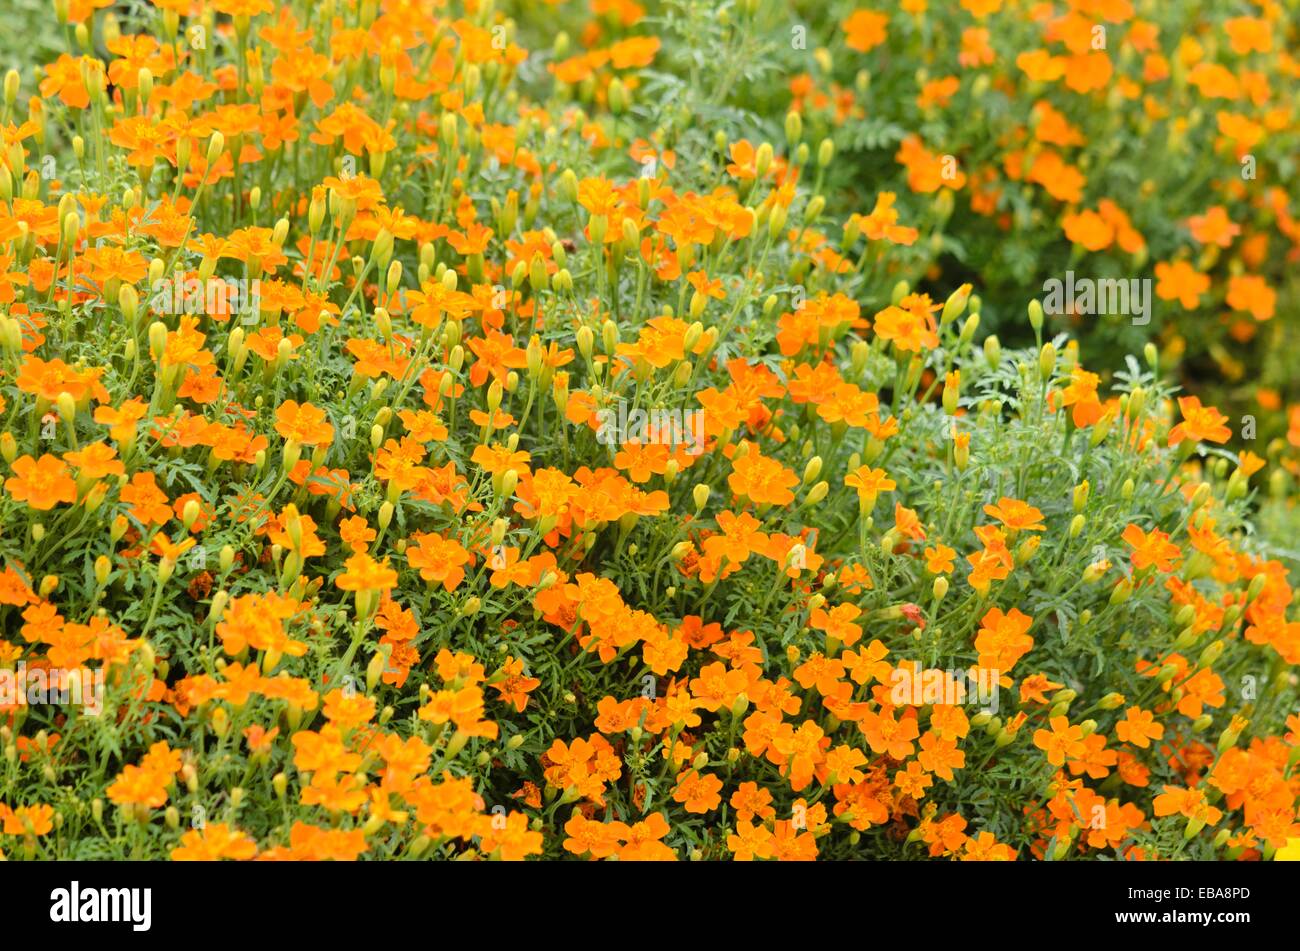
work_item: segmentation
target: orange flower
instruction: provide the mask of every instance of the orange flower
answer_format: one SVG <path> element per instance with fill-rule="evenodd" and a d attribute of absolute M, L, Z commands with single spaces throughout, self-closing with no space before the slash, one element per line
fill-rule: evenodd
<path fill-rule="evenodd" d="M 1080 725 L 1070 725 L 1065 715 L 1050 718 L 1050 730 L 1039 728 L 1034 735 L 1034 745 L 1046 752 L 1049 763 L 1055 766 L 1062 766 L 1067 758 L 1077 758 L 1085 752 L 1083 729 Z"/>
<path fill-rule="evenodd" d="M 880 338 L 892 342 L 899 351 L 910 352 L 938 346 L 938 338 L 935 332 L 933 317 L 928 313 L 893 305 L 875 314 L 875 331 Z"/>
<path fill-rule="evenodd" d="M 1164 726 L 1154 722 L 1154 716 L 1150 711 L 1146 711 L 1137 706 L 1132 706 L 1126 712 L 1126 718 L 1115 725 L 1116 736 L 1122 742 L 1126 742 L 1143 749 L 1149 748 L 1151 739 L 1160 740 L 1164 734 Z"/>
<path fill-rule="evenodd" d="M 495 855 L 504 861 L 521 861 L 529 855 L 536 855 L 542 852 L 544 838 L 542 832 L 531 829 L 529 817 L 521 812 L 513 812 L 504 818 L 504 822 L 499 821 L 497 815 L 488 821 L 483 831 L 480 845 L 483 853 L 487 855 Z"/>
<path fill-rule="evenodd" d="M 721 780 L 712 774 L 700 773 L 695 770 L 688 770 L 680 775 L 673 793 L 673 800 L 683 804 L 686 812 L 703 814 L 716 809 L 721 803 L 720 791 L 723 785 Z"/>
<path fill-rule="evenodd" d="M 1194 239 L 1201 244 L 1211 244 L 1223 248 L 1231 246 L 1233 239 L 1241 233 L 1241 228 L 1230 220 L 1223 206 L 1217 205 L 1208 210 L 1204 215 L 1190 217 L 1186 222 Z"/>
<path fill-rule="evenodd" d="M 166 495 L 156 484 L 154 472 L 137 472 L 127 486 L 123 487 L 120 494 L 122 501 L 131 505 L 130 515 L 145 525 L 164 525 L 170 520 L 173 514 Z"/>
<path fill-rule="evenodd" d="M 841 24 L 846 36 L 845 41 L 850 48 L 859 52 L 867 52 L 885 42 L 887 35 L 886 29 L 889 18 L 886 14 L 876 12 L 866 9 L 859 9 L 850 14 Z"/>
<path fill-rule="evenodd" d="M 75 58 L 65 53 L 54 62 L 44 66 L 45 77 L 41 80 L 39 88 L 42 98 L 51 99 L 56 95 L 66 105 L 75 109 L 84 109 L 90 104 L 90 96 L 83 78 L 83 67 L 89 66 L 85 72 L 93 85 L 102 87 L 104 75 L 101 62 L 97 59 L 84 56 Z M 96 5 L 102 7 L 110 5 L 114 0 L 97 0 Z"/>
<path fill-rule="evenodd" d="M 335 584 L 340 590 L 360 592 L 389 590 L 397 584 L 397 573 L 388 567 L 387 558 L 382 563 L 378 562 L 368 554 L 361 552 L 353 554 L 346 562 L 346 571 L 335 579 Z"/>
<path fill-rule="evenodd" d="M 1066 236 L 1074 243 L 1094 252 L 1105 249 L 1113 243 L 1115 236 L 1115 228 L 1096 212 L 1088 210 L 1077 213 L 1071 213 L 1064 216 L 1062 224 Z"/>
<path fill-rule="evenodd" d="M 1001 674 L 1008 672 L 1021 657 L 1033 647 L 1033 638 L 1027 633 L 1032 624 L 1032 618 L 1015 608 L 1006 614 L 999 608 L 992 608 L 981 619 L 981 628 L 975 639 L 975 646 L 979 654 L 978 665 Z"/>
<path fill-rule="evenodd" d="M 1225 424 L 1228 418 L 1221 414 L 1213 407 L 1204 407 L 1197 396 L 1179 397 L 1178 404 L 1184 420 L 1173 427 L 1169 433 L 1168 444 L 1173 447 L 1186 439 L 1224 443 L 1231 437 L 1232 432 Z"/>
<path fill-rule="evenodd" d="M 1022 706 L 1030 702 L 1042 704 L 1047 704 L 1046 691 L 1061 688 L 1062 684 L 1050 680 L 1045 674 L 1037 673 L 1024 678 L 1019 685 L 1018 690 Z"/>
<path fill-rule="evenodd" d="M 69 474 L 69 468 L 61 459 L 44 453 L 38 460 L 27 454 L 15 460 L 11 467 L 15 475 L 6 480 L 4 487 L 15 500 L 27 503 L 29 507 L 39 510 L 48 510 L 60 503 L 74 504 L 77 499 L 76 483 Z"/>
<path fill-rule="evenodd" d="M 732 161 L 726 167 L 728 173 L 740 180 L 754 179 L 757 174 L 755 162 L 756 151 L 752 143 L 745 139 L 741 139 L 731 144 L 729 154 Z"/>
<path fill-rule="evenodd" d="M 798 475 L 775 460 L 764 456 L 754 447 L 747 454 L 733 462 L 733 471 L 728 480 L 729 485 L 738 497 L 745 497 L 757 504 L 787 505 L 795 499 L 791 488 L 800 482 Z"/>
<path fill-rule="evenodd" d="M 717 558 L 725 557 L 731 565 L 738 565 L 744 562 L 752 552 L 760 548 L 766 538 L 758 529 L 761 523 L 747 512 L 738 514 L 723 510 L 716 518 L 721 534 L 711 536 L 704 541 L 704 550 L 710 557 Z"/>
<path fill-rule="evenodd" d="M 1078 169 L 1067 163 L 1055 150 L 1045 149 L 1037 154 L 1025 178 L 1042 186 L 1052 197 L 1061 202 L 1076 203 L 1082 200 L 1086 179 Z M 1057 62 L 1064 72 L 1064 63 L 1058 59 L 1053 62 Z"/>
<path fill-rule="evenodd" d="M 1016 857 L 1016 852 L 1011 846 L 997 842 L 993 834 L 987 831 L 983 831 L 967 839 L 964 845 L 964 851 L 960 857 L 961 861 L 1014 861 Z"/>
<path fill-rule="evenodd" d="M 358 516 L 352 516 L 342 521 L 339 526 L 340 539 L 354 552 L 366 552 L 370 543 L 376 539 L 377 534 L 365 519 Z"/>
<path fill-rule="evenodd" d="M 1061 407 L 1072 407 L 1071 420 L 1076 427 L 1085 427 L 1093 425 L 1103 417 L 1104 412 L 1103 407 L 1097 395 L 1097 389 L 1100 379 L 1098 375 L 1087 371 L 1076 365 L 1071 372 L 1071 382 L 1063 389 L 1049 396 L 1051 407 L 1055 410 L 1057 398 Z"/>
<path fill-rule="evenodd" d="M 412 537 L 415 546 L 408 546 L 406 553 L 408 562 L 419 571 L 421 578 L 428 582 L 441 583 L 446 591 L 454 591 L 465 578 L 464 565 L 473 564 L 474 558 L 458 541 L 435 534 L 418 534 Z"/>
<path fill-rule="evenodd" d="M 862 637 L 862 627 L 853 621 L 861 614 L 861 610 L 857 605 L 850 603 L 835 605 L 829 612 L 823 607 L 814 608 L 809 617 L 809 626 L 814 629 L 824 631 L 828 638 L 834 638 L 845 646 L 852 646 Z"/>
<path fill-rule="evenodd" d="M 307 446 L 328 445 L 333 441 L 334 427 L 327 422 L 325 411 L 306 403 L 299 405 L 296 401 L 286 400 L 276 411 L 276 431 L 287 440 Z"/>
<path fill-rule="evenodd" d="M 965 767 L 965 754 L 957 748 L 957 740 L 950 737 L 940 737 L 936 732 L 928 731 L 920 737 L 921 750 L 917 757 L 922 768 L 949 782 L 954 779 L 953 769 Z"/>
<path fill-rule="evenodd" d="M 956 551 L 942 543 L 932 547 L 925 548 L 924 555 L 926 562 L 926 570 L 932 574 L 945 574 L 953 570 Z"/>
<path fill-rule="evenodd" d="M 1029 79 L 1040 82 L 1052 82 L 1062 77 L 1066 70 L 1066 64 L 1063 58 L 1053 56 L 1046 51 L 1040 49 L 1019 53 L 1016 60 L 1017 67 L 1024 72 Z"/>
<path fill-rule="evenodd" d="M 122 805 L 139 805 L 148 808 L 156 808 L 164 804 L 168 798 L 167 788 L 172 779 L 170 775 L 133 765 L 127 765 L 112 784 L 107 789 L 108 798 L 113 802 Z"/>
<path fill-rule="evenodd" d="M 858 722 L 859 727 L 873 752 L 887 755 L 898 761 L 906 760 L 914 751 L 913 741 L 920 735 L 915 716 L 904 716 L 899 720 L 895 720 L 891 710 L 885 709 L 878 713 L 873 711 L 866 712 Z"/>
<path fill-rule="evenodd" d="M 53 830 L 54 808 L 47 804 L 41 804 L 30 806 L 23 806 L 12 810 L 0 803 L 0 819 L 3 823 L 0 829 L 6 835 L 26 835 L 36 837 L 43 837 Z"/>
<path fill-rule="evenodd" d="M 1025 502 L 1003 496 L 996 505 L 986 504 L 983 509 L 986 514 L 1002 522 L 1010 532 L 1015 532 L 1020 530 L 1041 531 L 1046 529 L 1042 521 L 1043 515 L 1039 509 Z"/>
<path fill-rule="evenodd" d="M 542 684 L 539 679 L 526 675 L 523 660 L 508 656 L 497 674 L 489 684 L 499 692 L 501 700 L 513 706 L 517 712 L 523 712 L 528 702 L 528 694 Z"/>
<path fill-rule="evenodd" d="M 1182 557 L 1182 550 L 1176 545 L 1170 542 L 1168 533 L 1153 528 L 1150 533 L 1143 532 L 1136 524 L 1129 524 L 1121 535 L 1122 539 L 1134 549 L 1131 557 L 1134 569 L 1138 571 L 1154 565 L 1161 572 L 1171 572 L 1176 568 Z"/>
<path fill-rule="evenodd" d="M 896 484 L 883 469 L 874 469 L 867 465 L 863 465 L 845 477 L 845 484 L 850 487 L 856 488 L 862 510 L 869 511 L 874 506 L 878 493 L 882 491 L 891 491 L 896 488 Z"/>
<path fill-rule="evenodd" d="M 182 837 L 180 845 L 170 853 L 173 861 L 215 861 L 224 859 L 239 860 L 253 859 L 257 852 L 256 844 L 252 838 L 225 823 L 210 823 L 199 829 L 186 832 Z"/>
<path fill-rule="evenodd" d="M 1187 789 L 1165 784 L 1163 793 L 1153 799 L 1154 814 L 1158 817 L 1180 814 L 1199 824 L 1212 826 L 1218 823 L 1224 813 L 1208 803 L 1205 789 Z"/>
<path fill-rule="evenodd" d="M 917 229 L 897 224 L 899 212 L 893 207 L 897 197 L 894 192 L 885 191 L 878 194 L 874 208 L 869 215 L 853 214 L 849 219 L 856 224 L 868 240 L 883 240 L 903 246 L 913 245 L 919 234 Z"/>
<path fill-rule="evenodd" d="M 662 812 L 655 812 L 643 820 L 627 828 L 625 843 L 618 853 L 620 860 L 631 861 L 674 861 L 678 858 L 675 852 L 661 841 L 672 829 Z"/>
<path fill-rule="evenodd" d="M 1254 275 L 1234 275 L 1229 280 L 1229 287 L 1226 299 L 1229 306 L 1236 310 L 1250 313 L 1256 321 L 1267 321 L 1275 315 L 1276 293 L 1262 277 Z"/>
<path fill-rule="evenodd" d="M 1178 300 L 1184 309 L 1193 310 L 1199 306 L 1201 296 L 1209 290 L 1211 282 L 1210 277 L 1197 271 L 1187 261 L 1178 261 L 1170 263 L 1160 261 L 1154 266 L 1157 279 L 1156 296 L 1165 301 Z"/>

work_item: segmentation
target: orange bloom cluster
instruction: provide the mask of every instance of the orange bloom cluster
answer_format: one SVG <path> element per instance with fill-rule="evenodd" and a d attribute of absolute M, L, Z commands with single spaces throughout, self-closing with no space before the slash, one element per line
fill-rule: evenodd
<path fill-rule="evenodd" d="M 1286 186 L 1239 177 L 1245 157 L 1278 180 L 1290 112 L 1275 78 L 1298 75 L 1277 10 L 1226 18 L 1222 37 L 1170 29 L 1179 14 L 1094 3 L 832 6 L 816 51 L 792 50 L 783 7 L 743 2 L 699 36 L 632 3 L 552 4 L 512 15 L 488 3 L 339 2 L 333 21 L 267 0 L 159 0 L 159 17 L 126 19 L 98 0 L 58 4 L 67 50 L 5 79 L 0 129 L 0 727 L 8 779 L 0 805 L 0 857 L 209 860 L 653 860 L 1290 858 L 1300 847 L 1295 588 L 1275 527 L 1291 513 L 1289 443 L 1300 444 L 1300 416 L 1256 454 L 1239 444 L 1236 407 L 1167 373 L 1191 342 L 1174 321 L 1122 359 L 1065 335 L 1085 317 L 1023 309 L 1041 261 L 1153 278 L 1156 313 L 1204 309 L 1241 347 L 1285 327 L 1291 304 L 1278 263 L 1299 247 Z M 1180 152 L 1133 155 L 1132 129 L 1170 149 L 1187 142 L 1228 169 L 1204 174 Z M 786 109 L 782 142 L 762 141 L 750 119 L 760 104 Z M 777 69 L 736 73 L 761 48 Z M 91 683 L 103 696 L 98 713 L 76 697 Z M 1233 356 L 1216 331 L 1206 345 L 1220 362 Z"/>

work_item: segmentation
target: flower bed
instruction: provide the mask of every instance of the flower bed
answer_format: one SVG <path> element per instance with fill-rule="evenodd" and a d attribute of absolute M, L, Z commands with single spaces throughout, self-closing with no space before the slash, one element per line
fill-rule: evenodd
<path fill-rule="evenodd" d="M 120 21 L 94 0 L 59 0 L 68 53 L 4 81 L 0 183 L 0 742 L 0 847 L 7 858 L 342 859 L 1283 858 L 1297 854 L 1299 624 L 1283 555 L 1254 529 L 1261 499 L 1289 504 L 1280 454 L 1230 450 L 1227 417 L 1176 387 L 1160 347 L 1141 344 L 1102 379 L 1027 287 L 1003 347 L 973 286 L 915 272 L 917 240 L 940 232 L 885 187 L 840 216 L 855 159 L 764 96 L 752 49 L 772 27 L 758 7 L 596 5 L 598 15 L 528 6 L 513 20 L 488 5 L 172 0 Z M 858 51 L 879 46 L 885 22 L 853 12 L 843 42 Z M 667 77 L 724 116 L 717 127 L 664 92 Z M 530 50 L 523 44 L 555 15 L 576 28 Z M 753 117 L 731 109 L 754 81 Z M 930 160 L 907 139 L 909 175 Z"/>

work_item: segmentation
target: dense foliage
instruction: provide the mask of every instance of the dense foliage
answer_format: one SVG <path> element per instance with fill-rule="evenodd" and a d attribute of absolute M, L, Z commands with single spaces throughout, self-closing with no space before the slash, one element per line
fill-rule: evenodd
<path fill-rule="evenodd" d="M 0 458 L 0 847 L 9 858 L 1275 858 L 1298 852 L 1300 631 L 1285 551 L 1256 529 L 1260 510 L 1292 511 L 1287 438 L 1253 453 L 1236 423 L 1177 383 L 1178 348 L 1160 326 L 1090 329 L 1084 350 L 1038 300 L 1062 226 L 1083 274 L 1105 278 L 1156 261 L 1158 307 L 1201 294 L 1239 343 L 1284 321 L 1278 287 L 1296 248 L 1286 192 L 1266 181 L 1228 189 L 1242 135 L 1258 133 L 1260 174 L 1284 176 L 1294 159 L 1293 117 L 1268 83 L 1295 77 L 1276 3 L 1193 48 L 1123 0 L 1032 5 L 969 0 L 937 14 L 915 0 L 892 12 L 743 3 L 442 4 L 433 0 L 157 0 L 153 5 L 55 0 L 61 50 L 6 77 L 0 122 Z M 1278 76 L 1242 77 L 1212 150 L 1169 137 L 1170 114 L 1223 79 L 1218 57 L 1242 45 Z M 1095 24 L 1110 30 L 1108 52 L 1076 49 Z M 1111 125 L 1145 123 L 1148 140 L 1107 140 Z M 1106 196 L 1146 173 L 1165 183 Z M 1139 141 L 1161 141 L 1174 157 L 1157 161 Z"/>

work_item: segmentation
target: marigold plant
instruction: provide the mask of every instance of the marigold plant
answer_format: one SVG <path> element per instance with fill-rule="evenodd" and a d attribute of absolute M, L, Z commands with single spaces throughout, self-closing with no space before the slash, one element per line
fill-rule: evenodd
<path fill-rule="evenodd" d="M 1261 506 L 1293 510 L 1284 440 L 1259 456 L 1206 394 L 1181 388 L 1170 349 L 1148 338 L 1102 367 L 1052 318 L 1025 270 L 952 276 L 940 259 L 966 245 L 956 226 L 1003 231 L 1006 256 L 1038 253 L 1045 191 L 1068 240 L 1094 254 L 1159 257 L 1160 300 L 1211 300 L 1265 324 L 1295 241 L 1281 184 L 1199 206 L 1184 247 L 1183 202 L 1138 189 L 1115 202 L 1089 185 L 1126 179 L 1096 123 L 1164 120 L 1195 88 L 1225 93 L 1217 150 L 1256 147 L 1281 171 L 1289 116 L 1267 74 L 1234 75 L 1217 61 L 1221 46 L 1294 76 L 1280 12 L 1232 18 L 1214 47 L 1172 38 L 1126 3 L 961 1 L 960 11 L 846 9 L 798 34 L 803 5 L 405 0 L 157 0 L 152 5 L 53 0 L 60 50 L 8 73 L 2 86 L 0 174 L 0 849 L 5 858 L 336 859 L 1275 859 L 1300 850 L 1300 631 L 1287 546 L 1258 528 Z M 902 184 L 875 177 L 867 157 L 898 122 Z M 934 62 L 938 34 L 961 35 L 961 63 Z M 866 107 L 920 85 L 893 120 Z M 985 320 L 983 289 L 997 298 L 1006 347 Z M 1089 48 L 1090 24 L 1113 29 L 1104 52 Z M 973 104 L 1001 118 L 971 130 Z"/>

